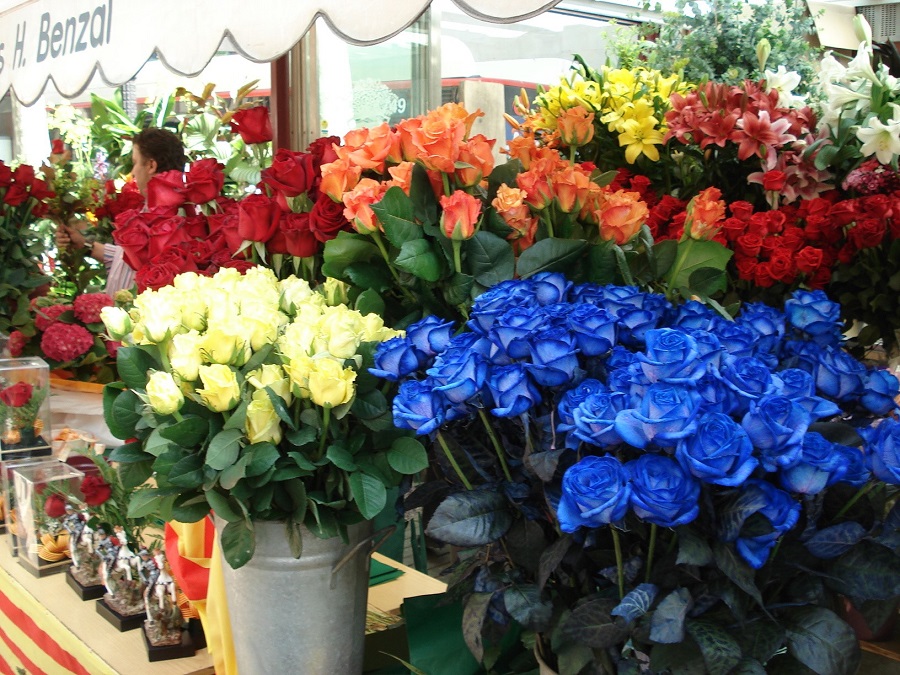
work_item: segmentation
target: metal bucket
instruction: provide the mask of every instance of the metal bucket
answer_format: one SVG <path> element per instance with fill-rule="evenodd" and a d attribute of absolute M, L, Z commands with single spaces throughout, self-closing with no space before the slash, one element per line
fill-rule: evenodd
<path fill-rule="evenodd" d="M 235 571 L 223 560 L 223 573 L 235 654 L 240 675 L 263 675 L 291 672 L 313 675 L 351 675 L 362 672 L 372 526 L 369 520 L 348 528 L 349 543 L 345 544 L 340 537 L 321 540 L 303 527 L 301 558 L 297 559 L 291 554 L 284 523 L 256 521 L 254 525 L 256 535 L 256 552 L 247 564 Z M 217 528 L 220 533 L 225 522 L 217 519 Z"/>

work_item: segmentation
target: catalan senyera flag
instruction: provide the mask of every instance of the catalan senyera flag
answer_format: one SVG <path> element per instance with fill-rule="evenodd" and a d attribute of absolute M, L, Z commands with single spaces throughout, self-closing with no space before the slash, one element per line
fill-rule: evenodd
<path fill-rule="evenodd" d="M 216 675 L 239 675 L 234 655 L 230 624 L 222 572 L 222 557 L 219 551 L 218 539 L 211 517 L 193 523 L 170 522 L 166 524 L 165 531 L 166 558 L 181 589 L 199 613 L 206 637 L 208 650 L 212 657 Z"/>

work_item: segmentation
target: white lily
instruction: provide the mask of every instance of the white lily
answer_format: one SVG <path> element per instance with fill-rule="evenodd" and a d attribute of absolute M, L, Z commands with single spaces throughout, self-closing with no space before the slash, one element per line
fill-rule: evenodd
<path fill-rule="evenodd" d="M 874 116 L 868 121 L 868 125 L 857 130 L 856 136 L 863 144 L 860 150 L 864 158 L 873 155 L 883 164 L 889 164 L 895 156 L 900 155 L 900 107 L 896 104 L 889 104 L 892 109 L 892 118 L 887 122 L 883 122 Z"/>

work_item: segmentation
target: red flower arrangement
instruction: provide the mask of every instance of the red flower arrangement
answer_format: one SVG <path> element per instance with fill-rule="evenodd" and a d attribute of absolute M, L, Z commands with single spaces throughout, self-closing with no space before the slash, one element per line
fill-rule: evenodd
<path fill-rule="evenodd" d="M 44 503 L 44 513 L 50 518 L 58 519 L 63 517 L 66 512 L 66 501 L 62 495 L 55 493 L 50 493 Z"/>
<path fill-rule="evenodd" d="M 87 505 L 93 507 L 99 506 L 106 502 L 110 497 L 112 493 L 112 488 L 101 476 L 95 475 L 86 475 L 82 481 L 80 489 L 84 497 L 84 500 Z"/>
<path fill-rule="evenodd" d="M 7 406 L 17 408 L 24 406 L 31 400 L 33 392 L 33 386 L 26 382 L 18 382 L 0 390 L 0 401 Z"/>

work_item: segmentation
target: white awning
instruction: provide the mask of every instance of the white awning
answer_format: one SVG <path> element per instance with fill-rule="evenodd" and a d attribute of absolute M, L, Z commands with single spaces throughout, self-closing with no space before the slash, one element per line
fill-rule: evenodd
<path fill-rule="evenodd" d="M 215 54 L 226 34 L 235 48 L 252 61 L 272 61 L 295 45 L 320 15 L 343 39 L 355 44 L 375 44 L 403 30 L 424 12 L 431 0 L 155 0 L 148 2 L 125 0 L 0 0 L 0 97 L 12 88 L 15 96 L 26 105 L 35 102 L 51 79 L 61 94 L 71 98 L 84 90 L 96 70 L 111 85 L 121 84 L 132 78 L 155 52 L 168 69 L 187 75 L 197 75 Z M 560 0 L 453 0 L 464 12 L 487 21 L 506 23 L 533 16 L 557 4 Z"/>

